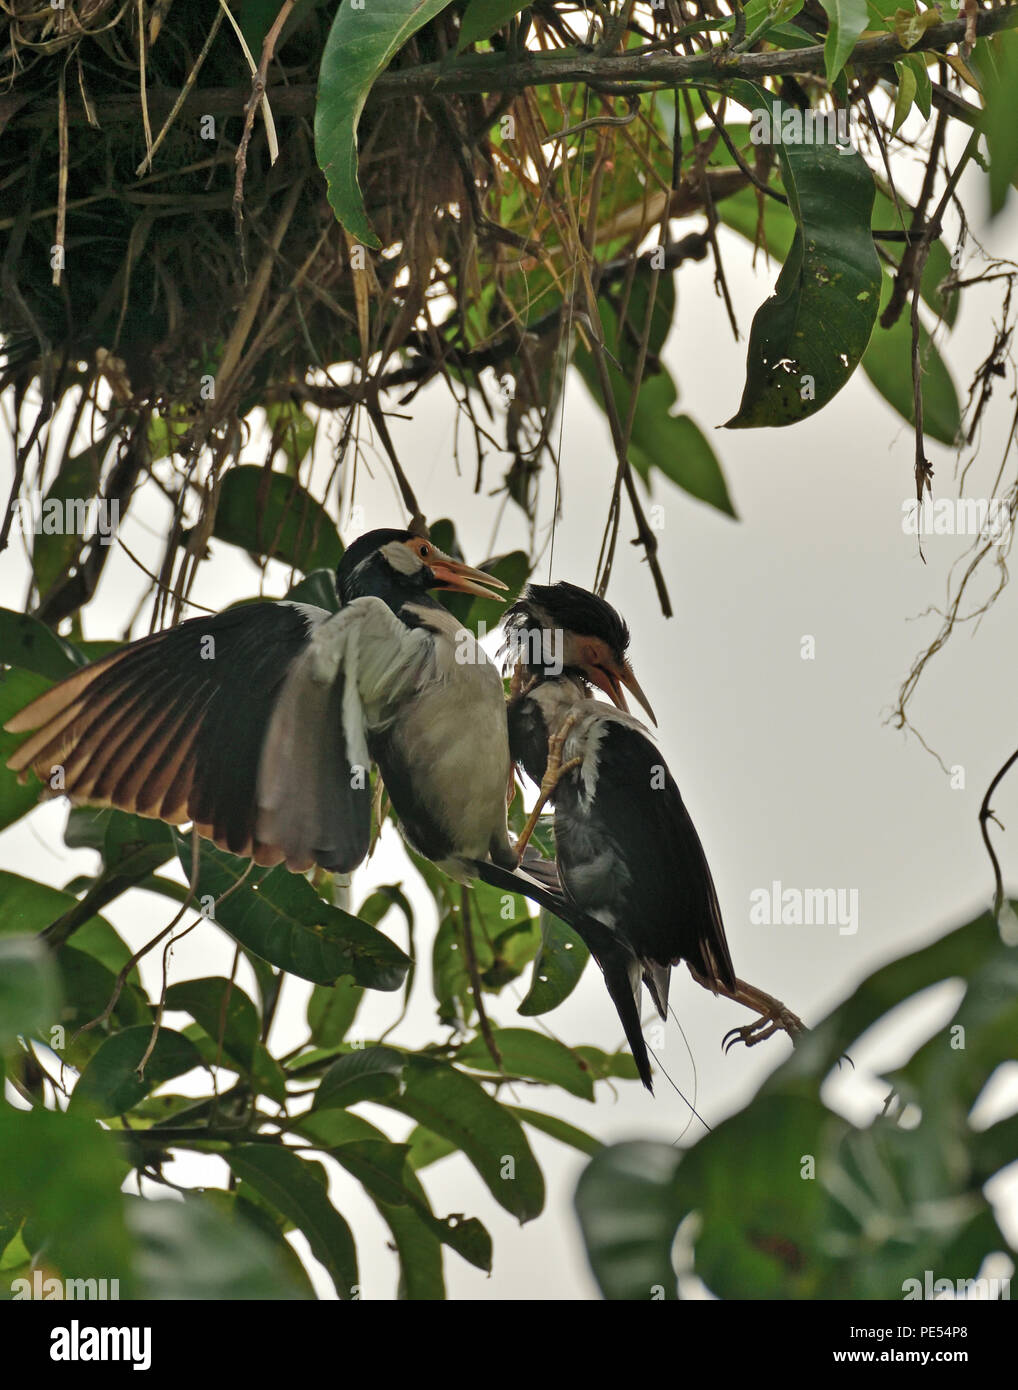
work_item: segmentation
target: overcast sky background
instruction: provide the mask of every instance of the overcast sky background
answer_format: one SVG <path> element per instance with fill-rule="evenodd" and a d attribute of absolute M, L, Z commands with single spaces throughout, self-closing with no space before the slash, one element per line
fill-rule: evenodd
<path fill-rule="evenodd" d="M 751 315 L 772 288 L 777 269 L 732 233 L 720 231 L 725 263 L 743 339 L 734 343 L 707 262 L 680 268 L 676 321 L 664 357 L 681 390 L 679 407 L 697 418 L 719 453 L 740 520 L 734 523 L 655 476 L 653 500 L 665 507 L 660 555 L 676 615 L 664 620 L 626 512 L 609 597 L 631 624 L 634 667 L 658 715 L 660 744 L 697 824 L 715 877 L 737 971 L 815 1023 L 876 967 L 969 919 L 989 903 L 993 884 L 976 819 L 990 777 L 1018 743 L 1014 688 L 1017 595 L 1009 586 L 981 624 L 962 627 L 927 669 L 910 711 L 916 727 L 945 763 L 965 770 L 958 790 L 920 743 L 885 722 L 913 658 L 938 630 L 927 610 L 944 602 L 949 571 L 969 543 L 964 537 L 928 536 L 925 565 L 902 527 L 902 506 L 912 493 L 912 434 L 860 372 L 817 418 L 787 430 L 714 431 L 739 405 Z M 436 1211 L 478 1215 L 494 1237 L 494 1272 L 489 1278 L 447 1253 L 447 1284 L 451 1298 L 560 1299 L 595 1296 L 570 1205 L 585 1159 L 544 1136 L 529 1135 L 549 1186 L 546 1214 L 523 1229 L 496 1205 L 467 1161 L 453 1156 L 422 1174 Z M 455 517 L 468 562 L 527 544 L 526 526 L 510 503 L 489 549 L 503 499 L 493 495 L 507 458 L 491 455 L 479 497 L 465 426 L 462 474 L 451 463 L 455 425 L 446 389 L 438 384 L 413 401 L 411 422 L 390 421 L 392 436 L 428 519 Z M 671 998 L 689 1045 L 670 1021 L 660 1061 L 712 1125 L 743 1104 L 790 1049 L 785 1038 L 722 1055 L 721 1038 L 751 1015 L 702 991 L 678 970 Z M 565 392 L 562 498 L 553 576 L 590 586 L 615 468 L 606 423 L 574 373 Z M 599 1087 L 597 1104 L 528 1088 L 518 1100 L 562 1116 L 608 1141 L 642 1136 L 690 1142 L 700 1128 L 662 1077 L 654 1100 L 636 1083 Z M 948 1015 L 954 994 L 949 984 L 875 1034 L 853 1054 L 857 1069 L 827 1088 L 830 1101 L 862 1123 L 880 1109 L 886 1091 L 874 1071 L 892 1066 Z M 390 830 L 373 860 L 354 877 L 354 907 L 379 883 L 401 880 L 418 910 L 419 971 L 410 1015 L 394 1040 L 414 1045 L 440 1037 L 430 990 L 431 902 Z M 63 848 L 64 803 L 46 805 L 0 836 L 0 867 L 57 884 L 95 868 L 94 855 Z M 776 880 L 786 887 L 858 890 L 859 931 L 842 935 L 836 926 L 753 926 L 750 895 Z M 363 1297 L 392 1298 L 398 1272 L 384 1225 L 356 1182 L 336 1172 L 332 1195 L 357 1235 Z M 621 1047 L 623 1035 L 596 968 L 590 965 L 576 994 L 544 1021 L 563 1041 Z M 989 349 L 1001 298 L 998 284 L 968 292 L 944 350 L 961 394 Z M 141 587 L 137 570 L 118 547 L 83 621 L 88 638 L 119 636 Z M 257 591 L 258 571 L 238 549 L 214 541 L 193 598 L 217 609 Z M 999 384 L 966 485 L 968 496 L 989 496 L 1013 410 L 1011 378 Z M 364 523 L 352 529 L 342 516 L 343 537 L 406 521 L 386 468 L 378 458 L 356 483 Z M 222 934 L 200 928 L 175 950 L 170 979 L 229 972 L 233 948 Z M 167 503 L 150 488 L 126 520 L 124 540 L 149 565 L 160 555 Z M 136 948 L 170 920 L 167 901 L 137 892 L 105 913 Z M 1018 773 L 1002 786 L 994 804 L 1008 831 L 995 833 L 1008 885 L 1018 887 Z M 982 223 L 982 181 L 962 194 L 983 244 L 1002 256 L 1018 250 L 1016 204 L 989 229 Z M 307 987 L 291 978 L 271 1041 L 280 1053 L 302 1041 Z M 21 607 L 30 571 L 18 539 L 0 559 L 2 604 Z M 399 995 L 368 994 L 352 1033 L 376 1037 L 398 1011 Z M 167 1170 L 174 1181 L 224 1184 L 222 1162 L 184 1158 Z M 954 454 L 929 440 L 937 498 L 956 494 Z M 1000 1071 L 988 1104 L 1009 1109 L 1018 1103 L 1018 1063 Z M 497 1024 L 514 1025 L 527 978 L 488 1005 Z M 1016 1167 L 997 1186 L 1013 1241 L 1018 1240 Z M 362 1113 L 397 1139 L 410 1127 L 391 1111 L 365 1104 Z M 315 470 L 321 485 L 332 463 L 324 431 Z M 287 574 L 273 565 L 266 593 L 282 596 Z M 158 968 L 149 959 L 143 970 L 151 992 L 159 991 Z M 800 656 L 804 636 L 815 638 L 815 660 Z M 383 926 L 405 945 L 398 920 L 390 916 Z M 551 486 L 542 497 L 542 523 L 551 516 Z M 981 594 L 996 580 L 988 567 Z"/>

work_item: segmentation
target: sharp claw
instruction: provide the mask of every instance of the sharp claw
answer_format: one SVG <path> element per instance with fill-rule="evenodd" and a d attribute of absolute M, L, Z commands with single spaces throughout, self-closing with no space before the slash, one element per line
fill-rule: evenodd
<path fill-rule="evenodd" d="M 732 1047 L 741 1042 L 748 1048 L 765 1041 L 779 1031 L 786 1031 L 794 1043 L 802 1029 L 791 1026 L 790 1021 L 777 1015 L 765 1014 L 742 1026 L 729 1030 L 722 1039 L 722 1048 L 727 1056 Z"/>

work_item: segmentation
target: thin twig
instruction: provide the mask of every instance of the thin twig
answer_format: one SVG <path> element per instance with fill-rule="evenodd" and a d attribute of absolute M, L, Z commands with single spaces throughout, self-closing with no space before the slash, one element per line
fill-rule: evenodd
<path fill-rule="evenodd" d="M 1001 865 L 990 839 L 988 826 L 991 820 L 1002 829 L 1004 828 L 992 810 L 990 804 L 992 796 L 1009 771 L 1018 761 L 1018 748 L 995 774 L 984 796 L 978 816 L 982 838 L 992 865 L 995 886 L 994 897 L 994 916 L 999 921 L 1004 902 L 1004 886 Z"/>

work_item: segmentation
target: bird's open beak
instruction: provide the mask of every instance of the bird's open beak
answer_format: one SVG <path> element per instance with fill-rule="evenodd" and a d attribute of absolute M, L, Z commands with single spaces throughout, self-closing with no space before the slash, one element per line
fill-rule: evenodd
<path fill-rule="evenodd" d="M 508 585 L 482 570 L 470 567 L 437 550 L 427 559 L 427 566 L 435 575 L 436 583 L 433 587 L 478 595 L 486 598 L 498 600 L 499 596 L 494 590 L 507 591 Z"/>
<path fill-rule="evenodd" d="M 585 672 L 593 682 L 607 694 L 617 708 L 629 713 L 623 687 L 627 688 L 635 697 L 656 727 L 657 721 L 651 706 L 628 662 L 624 662 L 619 666 L 609 668 L 605 666 L 595 666 L 586 668 Z"/>

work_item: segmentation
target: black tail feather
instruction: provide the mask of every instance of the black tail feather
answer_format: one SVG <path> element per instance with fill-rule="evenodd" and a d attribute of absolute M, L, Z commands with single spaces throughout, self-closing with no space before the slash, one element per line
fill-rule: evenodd
<path fill-rule="evenodd" d="M 475 861 L 476 875 L 491 886 L 510 892 L 521 893 L 574 929 L 585 943 L 602 971 L 607 989 L 618 1013 L 643 1085 L 653 1094 L 652 1071 L 640 1021 L 639 1000 L 641 970 L 633 955 L 606 926 L 585 914 L 565 897 L 546 888 L 524 873 L 511 871 L 488 861 Z"/>

